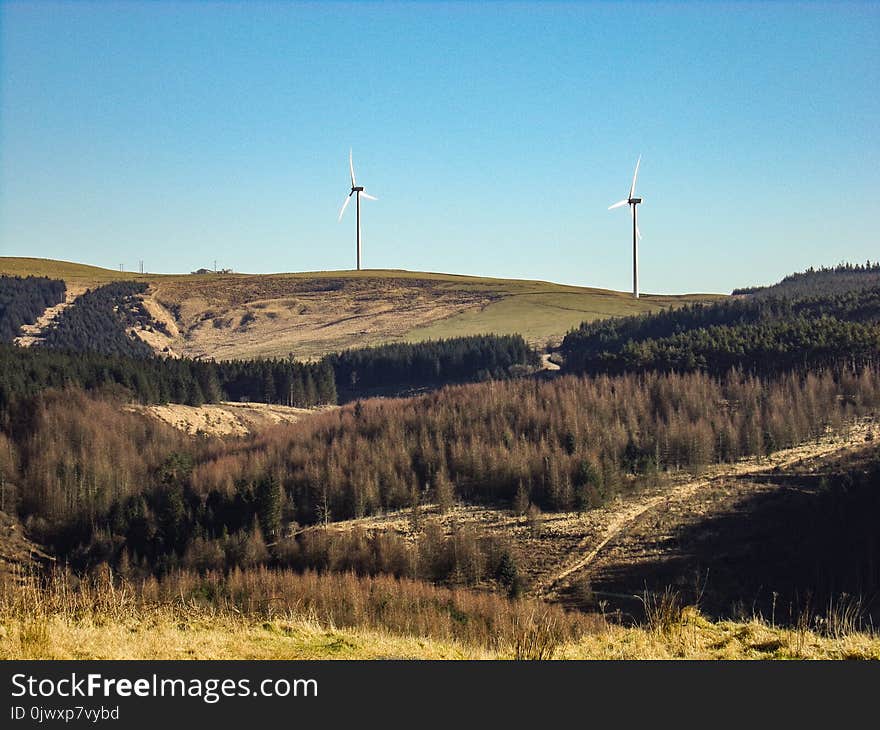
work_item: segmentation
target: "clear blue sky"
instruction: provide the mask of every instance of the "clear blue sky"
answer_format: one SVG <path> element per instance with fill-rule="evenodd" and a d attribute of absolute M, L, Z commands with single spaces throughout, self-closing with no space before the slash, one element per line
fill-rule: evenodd
<path fill-rule="evenodd" d="M 880 189 L 880 4 L 392 4 L 4 2 L 0 8 L 0 254 L 59 258 L 133 270 L 143 258 L 149 271 L 175 272 L 213 264 L 253 272 L 354 268 L 354 217 L 335 221 L 348 187 L 347 155 L 352 146 L 359 180 L 380 201 L 363 203 L 364 266 L 542 279 L 622 289 L 630 287 L 630 226 L 627 211 L 606 208 L 627 194 L 636 157 L 643 154 L 640 177 L 641 277 L 644 292 L 728 291 L 735 286 L 770 282 L 811 265 L 880 258 L 877 214 Z"/>

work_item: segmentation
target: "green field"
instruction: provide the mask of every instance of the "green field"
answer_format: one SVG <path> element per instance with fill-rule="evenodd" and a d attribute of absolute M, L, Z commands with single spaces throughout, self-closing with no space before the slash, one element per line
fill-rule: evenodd
<path fill-rule="evenodd" d="M 530 282 L 510 280 L 498 289 L 502 299 L 477 310 L 471 310 L 412 330 L 406 339 L 413 341 L 490 332 L 500 334 L 522 334 L 528 341 L 541 342 L 558 338 L 582 322 L 609 317 L 632 315 L 672 308 L 690 302 L 722 298 L 722 295 L 696 294 L 675 296 L 663 295 L 643 295 L 637 300 L 627 293 L 591 288 L 570 287 L 546 282 Z"/>

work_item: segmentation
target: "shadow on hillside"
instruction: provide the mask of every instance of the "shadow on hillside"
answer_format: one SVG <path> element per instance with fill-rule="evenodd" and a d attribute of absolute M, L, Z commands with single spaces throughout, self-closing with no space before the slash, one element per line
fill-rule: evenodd
<path fill-rule="evenodd" d="M 605 600 L 607 611 L 620 610 L 624 619 L 642 620 L 641 603 L 636 597 L 645 591 L 660 592 L 671 585 L 687 604 L 698 601 L 703 613 L 714 618 L 748 618 L 756 614 L 786 625 L 804 615 L 825 615 L 830 602 L 839 602 L 842 595 L 861 598 L 866 624 L 880 627 L 880 467 L 879 461 L 872 468 L 827 475 L 788 475 L 770 474 L 749 478 L 777 487 L 725 506 L 721 512 L 674 529 L 672 535 L 654 544 L 663 547 L 637 563 L 606 565 L 591 585 L 593 605 Z M 573 591 L 564 597 L 567 603 L 579 603 Z"/>

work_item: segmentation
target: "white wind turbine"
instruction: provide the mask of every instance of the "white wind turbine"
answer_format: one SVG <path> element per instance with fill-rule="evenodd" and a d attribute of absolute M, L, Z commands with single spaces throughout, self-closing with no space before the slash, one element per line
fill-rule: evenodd
<path fill-rule="evenodd" d="M 360 200 L 361 196 L 370 200 L 377 200 L 379 199 L 366 193 L 363 186 L 357 186 L 353 164 L 352 152 L 350 149 L 350 165 L 351 189 L 342 206 L 339 214 L 338 221 L 341 221 L 345 210 L 352 196 L 356 194 L 357 224 L 357 270 L 361 270 L 361 238 L 360 215 Z"/>
<path fill-rule="evenodd" d="M 637 222 L 637 205 L 641 203 L 643 199 L 634 197 L 635 192 L 636 180 L 640 163 L 640 156 L 639 156 L 635 170 L 631 188 L 627 199 L 622 200 L 610 206 L 609 210 L 617 208 L 627 204 L 630 206 L 633 225 L 633 294 L 634 298 L 639 298 L 638 267 L 638 242 L 641 237 Z"/>

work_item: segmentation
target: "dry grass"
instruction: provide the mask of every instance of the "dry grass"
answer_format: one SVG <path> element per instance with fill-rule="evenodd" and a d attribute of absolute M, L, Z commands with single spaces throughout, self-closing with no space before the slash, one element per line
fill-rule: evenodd
<path fill-rule="evenodd" d="M 174 355 L 232 358 L 289 355 L 307 359 L 352 347 L 476 334 L 521 334 L 533 345 L 559 341 L 566 332 L 583 321 L 660 310 L 690 302 L 717 299 L 721 295 L 699 294 L 678 296 L 646 295 L 636 300 L 624 292 L 562 285 L 540 281 L 486 278 L 399 270 L 373 270 L 254 275 L 242 274 L 169 275 L 123 273 L 79 264 L 41 259 L 0 257 L 0 273 L 45 275 L 66 280 L 70 285 L 89 286 L 122 279 L 144 280 L 151 285 L 144 302 L 153 317 L 163 323 L 171 335 L 147 331 L 140 336 L 157 350 Z"/>
<path fill-rule="evenodd" d="M 312 409 L 291 407 L 273 404 L 223 402 L 198 406 L 189 406 L 178 404 L 152 405 L 135 405 L 126 407 L 132 411 L 146 414 L 190 435 L 204 434 L 210 436 L 245 436 L 275 425 L 294 423 L 305 417 L 334 408 L 326 406 Z"/>
<path fill-rule="evenodd" d="M 269 656 L 278 651 L 295 656 L 332 656 L 334 652 L 327 644 L 327 636 L 342 638 L 337 650 L 347 656 L 388 656 L 388 646 L 411 646 L 408 656 L 487 656 L 505 654 L 549 658 L 563 643 L 577 638 L 595 626 L 595 619 L 535 601 L 511 601 L 494 593 L 442 588 L 418 581 L 387 577 L 363 578 L 349 573 L 305 574 L 260 568 L 223 574 L 178 573 L 159 581 L 152 578 L 133 584 L 106 570 L 82 580 L 58 569 L 44 577 L 20 572 L 11 574 L 0 585 L 0 656 L 58 657 L 62 656 L 145 657 L 155 650 L 162 657 L 180 656 L 198 644 L 202 656 Z M 202 638 L 190 643 L 194 633 Z"/>
<path fill-rule="evenodd" d="M 659 626 L 627 627 L 609 624 L 603 632 L 585 635 L 580 641 L 562 648 L 559 657 L 569 659 L 686 659 L 709 660 L 788 659 L 833 660 L 846 659 L 880 659 L 880 638 L 870 632 L 855 632 L 835 637 L 802 627 L 774 627 L 757 618 L 747 621 L 709 621 L 693 607 L 682 607 L 678 621 Z"/>
<path fill-rule="evenodd" d="M 644 312 L 678 306 L 688 301 L 708 299 L 715 295 L 649 296 L 636 300 L 621 292 L 533 281 L 492 279 L 431 273 L 379 270 L 356 272 L 327 272 L 249 276 L 224 276 L 188 279 L 170 278 L 157 282 L 152 294 L 153 301 L 175 312 L 182 336 L 169 345 L 182 354 L 221 357 L 286 356 L 290 352 L 304 359 L 351 347 L 487 333 L 520 334 L 536 345 L 556 340 L 585 320 Z"/>
<path fill-rule="evenodd" d="M 75 586 L 66 575 L 41 586 L 26 576 L 16 584 L 6 584 L 0 597 L 0 659 L 19 659 L 449 659 L 880 659 L 880 637 L 838 628 L 834 635 L 801 625 L 790 628 L 773 627 L 757 619 L 746 622 L 709 622 L 693 607 L 677 606 L 652 625 L 625 628 L 596 617 L 575 619 L 579 626 L 577 635 L 571 635 L 572 625 L 558 609 L 533 602 L 508 602 L 509 621 L 500 620 L 492 640 L 438 634 L 430 627 L 437 614 L 425 605 L 412 610 L 409 623 L 391 628 L 371 622 L 369 611 L 395 597 L 380 592 L 368 610 L 375 588 L 352 591 L 352 576 L 331 577 L 348 590 L 346 611 L 360 616 L 351 626 L 343 615 L 338 621 L 307 602 L 277 606 L 254 598 L 250 606 L 231 600 L 233 590 L 224 600 L 198 600 L 191 590 L 198 579 L 168 583 L 178 593 L 163 593 L 160 583 L 140 590 L 106 574 L 101 579 Z M 267 571 L 257 571 L 251 577 L 239 576 L 237 586 L 250 588 L 267 581 Z M 455 620 L 464 624 L 473 619 L 472 604 L 451 603 L 463 609 Z M 312 576 L 305 579 L 317 585 L 325 578 Z M 404 586 L 400 593 L 411 600 L 410 587 Z M 443 590 L 425 586 L 427 592 Z"/>
<path fill-rule="evenodd" d="M 277 660 L 300 659 L 479 659 L 493 657 L 493 653 L 485 649 L 432 639 L 403 636 L 375 630 L 339 629 L 302 618 L 263 621 L 231 615 L 219 616 L 191 611 L 183 615 L 165 610 L 143 619 L 111 620 L 88 618 L 76 620 L 56 615 L 41 619 L 39 623 L 3 619 L 0 626 L 0 659 L 182 659 Z"/>
<path fill-rule="evenodd" d="M 89 287 L 114 281 L 146 278 L 130 272 L 124 272 L 83 264 L 49 259 L 26 257 L 0 257 L 0 274 L 23 276 L 31 275 L 62 279 L 69 284 L 79 285 L 83 287 Z"/>

